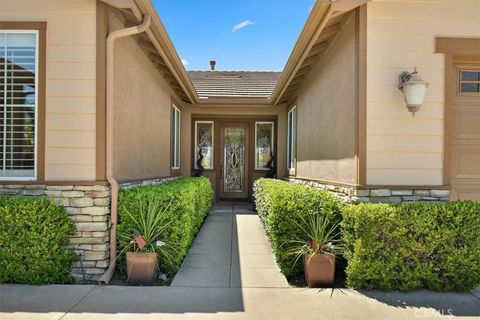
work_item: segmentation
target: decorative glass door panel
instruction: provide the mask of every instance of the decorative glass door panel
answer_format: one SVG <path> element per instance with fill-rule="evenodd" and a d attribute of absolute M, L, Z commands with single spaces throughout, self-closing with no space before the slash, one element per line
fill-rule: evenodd
<path fill-rule="evenodd" d="M 244 128 L 225 128 L 224 161 L 225 159 L 224 170 L 224 192 L 242 192 L 244 184 L 244 166 L 245 144 L 244 146 L 245 138 L 245 132 Z"/>
<path fill-rule="evenodd" d="M 273 147 L 274 141 L 274 122 L 272 121 L 267 122 L 263 121 L 257 121 L 255 124 L 255 170 L 269 170 L 273 165 L 273 161 L 274 151 Z"/>
<path fill-rule="evenodd" d="M 214 161 L 213 162 L 214 152 L 214 121 L 195 121 L 195 169 L 199 169 L 200 166 L 206 169 L 213 169 Z"/>
<path fill-rule="evenodd" d="M 220 177 L 220 187 L 221 197 L 226 198 L 243 198 L 248 196 L 247 184 L 247 176 L 246 172 L 248 167 L 247 165 L 248 139 L 248 125 L 243 123 L 223 123 L 221 132 L 222 144 L 221 148 L 223 155 Z"/>

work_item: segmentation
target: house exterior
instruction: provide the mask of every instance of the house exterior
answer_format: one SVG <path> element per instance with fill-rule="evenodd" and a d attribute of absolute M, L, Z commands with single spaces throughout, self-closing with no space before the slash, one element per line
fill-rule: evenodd
<path fill-rule="evenodd" d="M 179 176 L 202 175 L 211 178 L 218 200 L 249 200 L 253 181 L 263 176 L 276 177 L 329 190 L 349 201 L 391 201 L 469 199 L 480 200 L 480 13 L 480 3 L 475 0 L 438 1 L 404 0 L 317 0 L 282 72 L 208 71 L 186 71 L 156 12 L 149 0 L 38 0 L 5 0 L 0 2 L 0 194 L 50 197 L 67 208 L 78 229 L 70 245 L 82 256 L 87 277 L 97 279 L 113 268 L 116 216 L 118 188 L 150 183 L 159 183 Z M 423 105 L 413 118 L 405 106 L 404 94 L 398 89 L 398 75 L 404 71 L 412 72 L 415 66 L 429 85 Z M 79 261 L 73 273 L 81 274 Z"/>

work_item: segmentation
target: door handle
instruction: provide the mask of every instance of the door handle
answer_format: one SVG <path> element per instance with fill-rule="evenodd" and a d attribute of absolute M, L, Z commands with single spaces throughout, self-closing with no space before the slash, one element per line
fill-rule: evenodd
<path fill-rule="evenodd" d="M 220 179 L 223 179 L 223 175 L 224 167 L 222 164 L 220 167 Z"/>

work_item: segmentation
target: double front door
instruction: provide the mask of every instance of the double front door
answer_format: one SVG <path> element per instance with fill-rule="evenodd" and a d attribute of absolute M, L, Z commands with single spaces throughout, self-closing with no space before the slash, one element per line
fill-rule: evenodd
<path fill-rule="evenodd" d="M 202 175 L 209 177 L 215 186 L 217 199 L 247 199 L 251 197 L 251 189 L 253 181 L 268 174 L 273 166 L 275 125 L 275 120 L 255 120 L 221 119 L 219 120 L 194 120 L 194 155 L 193 159 L 195 169 L 198 170 L 200 164 L 204 169 Z"/>

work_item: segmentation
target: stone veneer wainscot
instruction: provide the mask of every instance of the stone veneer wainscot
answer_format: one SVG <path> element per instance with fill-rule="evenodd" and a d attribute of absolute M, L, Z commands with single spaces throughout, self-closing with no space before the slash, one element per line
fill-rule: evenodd
<path fill-rule="evenodd" d="M 449 190 L 441 189 L 405 189 L 373 188 L 367 189 L 348 186 L 342 186 L 329 184 L 312 180 L 290 177 L 285 179 L 287 181 L 329 191 L 339 198 L 346 202 L 352 203 L 369 202 L 378 202 L 395 203 L 417 201 L 449 201 Z"/>
<path fill-rule="evenodd" d="M 151 179 L 141 180 L 128 182 L 124 182 L 120 184 L 120 188 L 123 189 L 131 189 L 140 186 L 144 186 L 160 184 L 175 180 L 181 177 L 179 176 L 170 176 L 172 177 L 167 177 Z"/>

